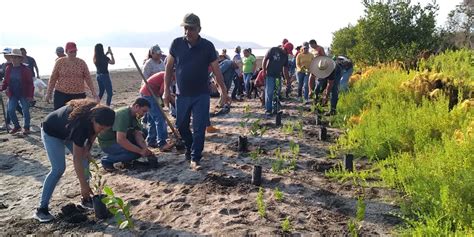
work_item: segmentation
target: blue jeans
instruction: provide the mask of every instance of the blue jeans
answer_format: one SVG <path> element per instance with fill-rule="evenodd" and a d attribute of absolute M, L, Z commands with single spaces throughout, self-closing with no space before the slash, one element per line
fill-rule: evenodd
<path fill-rule="evenodd" d="M 140 158 L 141 155 L 137 153 L 132 152 L 123 148 L 120 144 L 116 143 L 104 148 L 101 148 L 103 152 L 107 154 L 106 156 L 102 157 L 101 162 L 103 166 L 107 166 L 109 167 L 113 166 L 114 163 L 121 162 L 127 162 Z"/>
<path fill-rule="evenodd" d="M 41 137 L 49 160 L 51 164 L 51 170 L 46 177 L 44 181 L 43 186 L 42 194 L 40 204 L 40 208 L 48 208 L 49 202 L 56 186 L 58 182 L 62 176 L 65 170 L 66 166 L 66 157 L 65 148 L 67 148 L 72 154 L 73 150 L 73 145 L 72 141 L 68 141 L 57 138 L 49 135 L 41 128 Z M 83 160 L 83 165 L 85 170 L 89 170 L 89 164 L 87 160 Z"/>
<path fill-rule="evenodd" d="M 309 74 L 304 72 L 299 72 L 297 73 L 298 85 L 298 97 L 301 97 L 303 93 L 304 96 L 302 97 L 307 101 L 308 101 L 309 87 L 308 89 Z"/>
<path fill-rule="evenodd" d="M 349 87 L 348 84 L 349 79 L 351 76 L 353 72 L 353 68 L 349 68 L 351 69 L 344 69 L 342 73 L 342 76 L 340 82 L 340 86 L 339 86 L 341 91 L 347 91 Z"/>
<path fill-rule="evenodd" d="M 203 94 L 196 96 L 182 96 L 178 95 L 176 99 L 176 111 L 177 109 L 176 125 L 186 146 L 187 152 L 191 154 L 191 160 L 198 161 L 202 158 L 202 152 L 204 148 L 205 134 L 206 127 L 210 125 L 209 111 L 210 107 L 210 98 L 209 94 Z M 193 132 L 191 133 L 190 129 L 191 113 L 193 118 Z"/>
<path fill-rule="evenodd" d="M 108 106 L 110 106 L 113 94 L 112 83 L 110 77 L 111 76 L 107 73 L 103 74 L 99 73 L 96 75 L 97 83 L 98 81 L 99 93 L 99 97 L 101 100 L 103 96 L 105 91 L 107 92 L 107 97 L 106 102 Z"/>
<path fill-rule="evenodd" d="M 340 78 L 336 78 L 333 83 L 333 85 L 330 92 L 330 104 L 331 110 L 335 111 L 337 106 L 339 90 Z M 320 79 L 316 80 L 318 81 L 315 91 L 317 91 L 315 93 L 316 97 L 326 89 L 328 82 L 329 81 L 325 78 L 326 79 Z"/>
<path fill-rule="evenodd" d="M 19 97 L 13 96 L 9 98 L 8 103 L 7 110 L 9 117 L 14 125 L 15 128 L 20 128 L 20 126 L 16 113 L 16 109 L 19 103 L 21 104 L 22 112 L 23 112 L 24 126 L 22 126 L 26 129 L 30 129 L 30 118 L 29 107 L 29 103 L 27 99 L 23 97 Z"/>
<path fill-rule="evenodd" d="M 148 133 L 146 140 L 148 144 L 155 144 L 158 140 L 158 145 L 161 147 L 165 145 L 168 137 L 167 126 L 165 119 L 158 106 L 160 106 L 152 96 L 145 96 L 141 95 L 150 103 L 150 109 L 147 115 L 147 120 L 149 124 Z"/>
<path fill-rule="evenodd" d="M 246 92 L 247 96 L 250 91 L 250 83 L 253 73 L 244 73 L 244 77 L 243 75 L 244 80 L 244 84 L 245 94 Z"/>
<path fill-rule="evenodd" d="M 266 76 L 265 81 L 265 109 L 267 113 L 272 113 L 272 103 L 275 89 L 276 85 L 276 80 L 277 78 L 269 76 Z M 277 92 L 279 97 L 281 94 L 281 83 L 282 85 L 281 79 L 279 81 L 278 90 Z"/>

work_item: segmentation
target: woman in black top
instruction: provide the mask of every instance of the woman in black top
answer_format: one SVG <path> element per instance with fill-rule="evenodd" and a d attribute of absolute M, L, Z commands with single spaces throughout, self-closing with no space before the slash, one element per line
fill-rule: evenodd
<path fill-rule="evenodd" d="M 96 78 L 98 82 L 99 90 L 99 97 L 101 101 L 105 91 L 107 92 L 107 96 L 106 105 L 110 106 L 113 94 L 112 85 L 108 69 L 108 64 L 115 65 L 115 60 L 112 52 L 109 46 L 106 54 L 104 54 L 104 50 L 103 45 L 99 43 L 95 45 L 94 54 L 93 60 L 97 70 L 96 74 Z M 110 54 L 111 58 L 107 57 L 108 54 Z"/>
<path fill-rule="evenodd" d="M 79 180 L 82 199 L 82 204 L 87 207 L 90 207 L 92 191 L 89 186 L 86 171 L 89 167 L 90 151 L 91 147 L 94 142 L 97 135 L 102 131 L 108 129 L 113 125 L 115 118 L 115 112 L 108 107 L 101 105 L 94 101 L 87 99 L 81 99 L 77 100 L 72 100 L 62 107 L 52 112 L 47 116 L 42 124 L 41 134 L 43 143 L 48 157 L 51 163 L 51 170 L 44 181 L 40 205 L 33 217 L 41 222 L 47 222 L 55 219 L 48 211 L 49 202 L 56 185 L 64 172 L 66 167 L 65 162 L 65 146 L 73 155 L 74 169 Z"/>

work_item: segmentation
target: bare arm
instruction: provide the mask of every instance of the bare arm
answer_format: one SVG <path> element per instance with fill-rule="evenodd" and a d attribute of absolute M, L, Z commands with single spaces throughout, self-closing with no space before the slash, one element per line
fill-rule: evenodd
<path fill-rule="evenodd" d="M 168 106 L 171 99 L 170 94 L 170 89 L 172 76 L 174 72 L 173 71 L 174 62 L 174 58 L 171 54 L 167 57 L 167 61 L 165 70 L 164 87 L 164 91 L 163 95 L 164 103 L 167 107 Z"/>
<path fill-rule="evenodd" d="M 89 151 L 87 148 L 78 146 L 75 144 L 73 144 L 73 163 L 76 175 L 78 177 L 81 189 L 81 193 L 84 198 L 88 198 L 89 196 L 93 194 L 90 188 L 86 178 L 86 175 L 83 163 L 86 159 L 88 163 L 88 159 Z"/>
<path fill-rule="evenodd" d="M 47 99 L 52 97 L 52 93 L 56 83 L 57 83 L 59 76 L 59 69 L 61 66 L 61 61 L 63 60 L 57 60 L 54 67 L 49 80 L 48 82 L 47 93 Z"/>
<path fill-rule="evenodd" d="M 127 139 L 126 134 L 125 132 L 121 132 L 117 131 L 116 134 L 116 139 L 118 144 L 127 150 L 138 154 L 142 154 L 143 150 L 142 148 L 133 144 Z"/>
<path fill-rule="evenodd" d="M 82 64 L 83 75 L 83 79 L 86 83 L 90 90 L 94 98 L 97 98 L 97 96 L 94 85 L 93 84 L 90 73 L 86 64 L 84 61 L 82 61 L 83 65 Z"/>

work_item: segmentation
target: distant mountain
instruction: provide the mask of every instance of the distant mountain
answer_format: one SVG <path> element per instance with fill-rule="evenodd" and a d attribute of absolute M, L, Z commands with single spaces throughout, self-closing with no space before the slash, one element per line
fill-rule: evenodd
<path fill-rule="evenodd" d="M 88 36 L 81 39 L 77 39 L 76 44 L 84 46 L 93 46 L 98 42 L 115 47 L 147 48 L 153 45 L 157 44 L 164 48 L 169 48 L 171 43 L 175 38 L 183 35 L 183 29 L 178 27 L 168 31 L 158 32 L 120 32 L 108 33 L 98 36 Z M 21 45 L 26 47 L 46 45 L 55 44 L 50 41 L 52 40 L 40 35 L 34 35 L 34 38 L 31 34 L 25 33 L 16 33 L 12 34 L 0 34 L 0 46 L 5 47 L 11 45 Z M 222 41 L 212 36 L 204 34 L 202 36 L 212 42 L 217 49 L 227 48 L 228 49 L 236 47 L 238 45 L 244 48 L 250 47 L 254 49 L 265 48 L 257 43 L 251 42 L 229 41 Z"/>
<path fill-rule="evenodd" d="M 112 45 L 116 47 L 148 47 L 157 44 L 165 48 L 169 48 L 171 43 L 174 39 L 183 35 L 183 31 L 182 28 L 175 28 L 169 31 L 159 32 L 118 32 L 106 34 L 100 37 L 96 38 L 87 38 L 85 43 L 84 40 L 82 43 L 94 45 L 97 42 L 101 42 L 108 45 Z M 214 44 L 217 49 L 226 48 L 230 49 L 235 47 L 238 45 L 242 47 L 259 48 L 263 48 L 262 46 L 256 43 L 252 42 L 227 41 L 222 41 L 214 37 L 204 34 L 202 36 L 210 41 Z"/>

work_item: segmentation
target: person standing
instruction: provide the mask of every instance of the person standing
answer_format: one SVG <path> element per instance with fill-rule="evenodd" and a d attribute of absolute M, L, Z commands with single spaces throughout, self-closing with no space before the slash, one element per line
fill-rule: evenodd
<path fill-rule="evenodd" d="M 298 83 L 298 98 L 301 98 L 302 94 L 305 102 L 309 102 L 309 89 L 308 85 L 309 77 L 309 70 L 311 63 L 313 59 L 313 55 L 309 52 L 309 43 L 304 41 L 303 46 L 303 50 L 297 55 L 296 60 L 296 67 Z"/>
<path fill-rule="evenodd" d="M 23 63 L 26 64 L 31 71 L 32 75 L 32 77 L 35 77 L 40 78 L 39 70 L 36 62 L 34 58 L 30 56 L 27 55 L 27 52 L 25 48 L 20 48 L 21 52 L 23 56 Z M 35 73 L 35 69 L 36 71 L 36 76 Z"/>
<path fill-rule="evenodd" d="M 289 80 L 288 67 L 289 67 L 287 51 L 286 51 L 281 47 L 271 47 L 266 54 L 262 62 L 262 70 L 264 71 L 265 79 L 265 113 L 266 117 L 272 116 L 273 112 L 273 107 L 272 105 L 273 101 L 273 97 L 276 86 L 278 86 L 277 92 L 279 97 L 281 93 L 281 87 L 283 78 L 281 78 L 282 72 L 286 80 Z M 276 85 L 278 78 L 279 84 Z"/>
<path fill-rule="evenodd" d="M 244 49 L 243 51 L 244 55 L 243 62 L 243 73 L 244 83 L 245 93 L 247 96 L 247 98 L 250 98 L 250 82 L 254 72 L 255 72 L 256 66 L 256 59 L 254 55 L 250 54 L 250 53 L 249 49 Z"/>
<path fill-rule="evenodd" d="M 155 45 L 150 48 L 149 53 L 149 57 L 145 62 L 143 70 L 143 73 L 146 79 L 147 79 L 154 74 L 165 70 L 165 62 L 162 58 L 162 51 L 159 45 Z"/>
<path fill-rule="evenodd" d="M 29 102 L 33 100 L 34 92 L 34 88 L 32 74 L 28 67 L 22 64 L 23 56 L 20 49 L 13 49 L 9 56 L 12 64 L 7 65 L 5 71 L 5 78 L 1 87 L 0 91 L 3 91 L 7 89 L 7 95 L 9 98 L 7 108 L 9 117 L 14 125 L 14 128 L 10 132 L 10 134 L 14 134 L 20 131 L 21 129 L 15 110 L 20 103 L 24 120 L 22 135 L 28 135 L 30 132 L 30 123 Z"/>
<path fill-rule="evenodd" d="M 81 59 L 76 57 L 77 53 L 77 48 L 75 42 L 68 42 L 65 47 L 67 56 L 62 58 L 57 59 L 50 78 L 47 91 L 46 102 L 50 102 L 54 89 L 54 108 L 55 110 L 65 105 L 69 100 L 86 98 L 85 87 L 85 83 L 89 88 L 93 96 L 98 102 L 99 100 L 97 95 L 86 63 Z"/>
<path fill-rule="evenodd" d="M 112 84 L 109 73 L 108 68 L 108 64 L 115 65 L 115 60 L 112 51 L 110 47 L 108 47 L 107 53 L 104 54 L 104 50 L 103 45 L 99 43 L 95 45 L 94 51 L 94 55 L 93 60 L 96 67 L 96 78 L 98 83 L 99 91 L 99 100 L 101 100 L 103 96 L 105 91 L 107 92 L 107 96 L 106 103 L 110 107 L 113 94 Z M 107 57 L 109 54 L 111 58 Z"/>
<path fill-rule="evenodd" d="M 41 132 L 41 136 L 47 156 L 51 164 L 51 170 L 45 178 L 43 186 L 40 204 L 33 217 L 42 223 L 51 221 L 55 218 L 49 212 L 48 208 L 51 197 L 58 182 L 66 169 L 66 161 L 65 146 L 72 154 L 72 158 L 76 175 L 79 181 L 80 192 L 81 196 L 81 205 L 91 208 L 92 206 L 91 195 L 93 194 L 88 182 L 87 172 L 89 165 L 89 159 L 91 159 L 90 151 L 95 139 L 100 132 L 111 127 L 115 119 L 115 112 L 108 107 L 99 105 L 97 102 L 86 99 L 68 101 L 68 104 L 48 114 L 42 124 Z"/>
<path fill-rule="evenodd" d="M 181 135 L 185 142 L 186 150 L 186 159 L 190 161 L 190 165 L 193 170 L 198 170 L 201 168 L 200 163 L 204 146 L 205 132 L 206 127 L 210 125 L 209 108 L 210 110 L 210 98 L 208 82 L 208 67 L 210 66 L 212 71 L 215 76 L 215 80 L 220 89 L 221 100 L 223 104 L 228 104 L 229 100 L 226 87 L 225 87 L 222 74 L 219 68 L 215 47 L 211 42 L 201 37 L 199 34 L 201 30 L 200 20 L 198 16 L 192 13 L 185 14 L 182 25 L 184 28 L 184 37 L 175 38 L 171 45 L 166 68 L 164 95 L 165 105 L 169 104 L 170 98 L 171 100 L 169 87 L 173 73 L 173 66 L 176 67 L 177 96 L 176 101 L 177 117 L 176 124 Z M 193 132 L 190 131 L 191 114 L 193 122 Z"/>
<path fill-rule="evenodd" d="M 235 49 L 235 54 L 232 60 L 237 66 L 235 70 L 235 76 L 233 80 L 234 87 L 231 94 L 231 99 L 237 101 L 241 100 L 240 99 L 236 97 L 242 89 L 240 88 L 241 86 L 241 81 L 243 77 L 242 73 L 243 65 L 242 58 L 240 54 L 241 52 L 241 48 L 242 47 L 238 46 Z M 230 87 L 226 89 L 230 90 Z"/>
<path fill-rule="evenodd" d="M 64 52 L 64 48 L 60 46 L 58 46 L 55 51 L 57 56 L 57 59 L 56 60 L 60 59 L 58 58 L 66 57 L 66 54 Z"/>
<path fill-rule="evenodd" d="M 321 56 L 326 56 L 323 47 L 319 46 L 316 41 L 317 40 L 312 39 L 309 41 L 310 49 L 311 47 L 310 52 L 314 57 Z M 314 90 L 315 90 L 316 84 L 316 79 L 318 79 L 314 74 L 311 74 L 309 80 L 309 89 L 310 87 L 309 96 L 311 97 Z M 319 84 L 319 79 L 318 81 Z"/>

